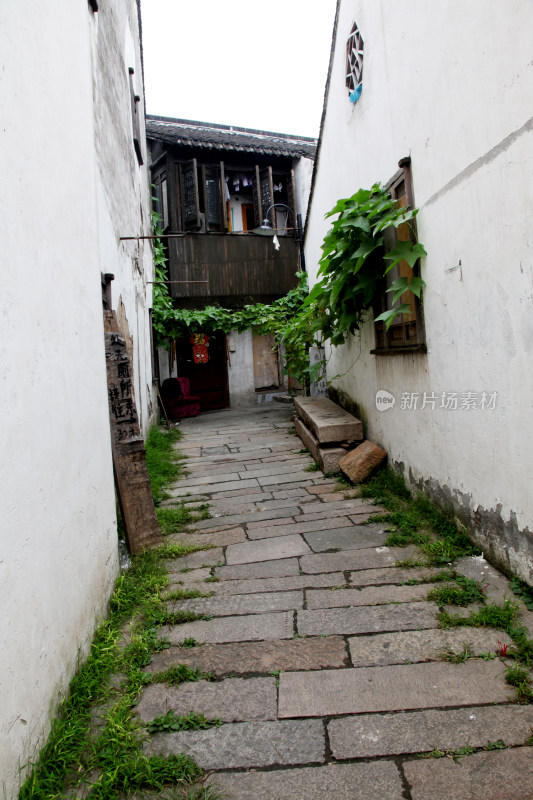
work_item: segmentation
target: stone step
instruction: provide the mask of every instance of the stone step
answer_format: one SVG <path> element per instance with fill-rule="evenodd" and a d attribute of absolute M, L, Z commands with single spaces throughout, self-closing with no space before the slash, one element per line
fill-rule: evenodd
<path fill-rule="evenodd" d="M 529 737 L 533 722 L 533 706 L 505 706 L 467 707 L 459 709 L 439 710 L 434 709 L 414 712 L 404 712 L 385 714 L 371 714 L 332 720 L 328 726 L 329 739 L 333 757 L 338 760 L 345 759 L 429 752 L 433 750 L 455 750 L 468 745 L 472 747 L 485 747 L 489 741 L 503 740 L 506 745 L 521 745 Z"/>
<path fill-rule="evenodd" d="M 291 671 L 317 670 L 325 668 L 340 668 L 348 666 L 347 648 L 344 638 L 339 636 L 218 644 L 210 644 L 189 648 L 172 647 L 155 654 L 145 671 L 150 674 L 163 671 L 176 664 L 186 664 L 221 677 L 228 675 L 253 673 L 266 675 L 278 670 Z"/>
<path fill-rule="evenodd" d="M 302 571 L 306 573 L 322 573 L 335 571 L 358 570 L 395 566 L 397 561 L 419 557 L 423 555 L 415 546 L 408 546 L 404 548 L 383 546 L 377 548 L 345 550 L 341 552 L 308 555 L 301 558 L 300 563 Z M 245 545 L 235 545 L 240 548 Z"/>
<path fill-rule="evenodd" d="M 327 398 L 323 397 L 302 397 L 295 400 L 296 409 L 300 418 L 314 435 L 318 443 L 323 444 L 338 443 L 346 441 L 361 441 L 363 437 L 363 429 L 362 422 Z"/>
<path fill-rule="evenodd" d="M 291 720 L 289 721 L 251 722 L 228 724 L 210 729 L 171 733 L 161 733 L 151 737 L 144 747 L 145 754 L 150 755 L 156 754 L 166 756 L 179 753 L 185 753 L 191 756 L 201 768 L 208 770 L 216 769 L 266 767 L 276 765 L 303 764 L 317 762 L 323 763 L 325 759 L 325 744 L 323 723 L 319 720 Z"/>
<path fill-rule="evenodd" d="M 286 718 L 343 715 L 444 707 L 509 702 L 514 698 L 514 688 L 505 683 L 504 670 L 500 661 L 469 661 L 463 664 L 453 664 L 440 662 L 372 668 L 360 668 L 314 672 L 290 672 L 279 674 L 278 718 Z"/>
<path fill-rule="evenodd" d="M 167 638 L 171 644 L 182 644 L 185 639 L 192 638 L 199 642 L 222 642 L 254 641 L 269 639 L 288 639 L 293 637 L 293 611 L 243 616 L 234 616 L 222 617 L 211 620 L 201 620 L 174 626 L 161 627 L 161 635 Z"/>
<path fill-rule="evenodd" d="M 401 586 L 369 587 L 361 589 L 339 589 L 307 590 L 306 595 L 306 608 L 310 610 L 324 608 L 339 608 L 346 607 L 397 604 L 426 600 L 431 585 L 421 584 L 413 586 Z"/>
<path fill-rule="evenodd" d="M 142 722 L 146 723 L 172 710 L 177 715 L 188 715 L 191 710 L 203 714 L 208 718 L 220 718 L 225 722 L 276 719 L 277 705 L 275 679 L 270 677 L 246 678 L 228 678 L 218 682 L 199 681 L 182 683 L 177 686 L 169 686 L 165 684 L 153 684 L 143 690 L 136 711 Z"/>
<path fill-rule="evenodd" d="M 297 611 L 297 624 L 298 634 L 315 636 L 319 635 L 369 633 L 405 630 L 412 630 L 436 627 L 436 605 L 421 601 L 419 602 L 379 606 L 363 606 L 343 608 L 329 608 L 313 610 Z"/>
<path fill-rule="evenodd" d="M 217 595 L 247 594 L 252 593 L 285 591 L 301 589 L 323 588 L 345 586 L 343 573 L 337 573 L 327 573 L 323 575 L 297 575 L 284 577 L 221 581 L 209 584 L 209 590 Z"/>
<path fill-rule="evenodd" d="M 177 601 L 170 601 L 167 605 L 170 610 L 189 610 L 199 614 L 213 615 L 216 617 L 249 614 L 257 614 L 303 608 L 303 591 L 287 591 L 281 592 L 238 594 L 223 596 L 215 596 L 207 598 L 199 598 Z"/>
<path fill-rule="evenodd" d="M 448 758 L 413 761 L 405 764 L 405 776 L 411 787 L 411 800 L 474 800 L 478 798 L 485 800 L 530 800 L 533 796 L 533 747 L 523 747 L 518 749 L 495 752 L 484 752 L 453 760 Z"/>
<path fill-rule="evenodd" d="M 304 538 L 314 552 L 321 552 L 335 550 L 350 550 L 384 546 L 388 534 L 381 523 L 361 525 L 350 524 L 350 519 L 342 517 L 332 521 L 327 519 L 322 530 L 313 529 L 317 523 L 307 523 L 309 532 L 304 532 Z M 338 525 L 342 519 L 346 523 L 342 526 Z M 329 524 L 329 529 L 325 526 Z M 304 522 L 299 524 L 303 526 Z"/>
<path fill-rule="evenodd" d="M 326 474 L 339 471 L 339 460 L 346 454 L 346 450 L 341 447 L 321 447 L 318 441 L 304 423 L 300 420 L 296 418 L 294 425 L 296 433 L 315 461 L 320 467 L 322 471 Z"/>
<path fill-rule="evenodd" d="M 218 773 L 211 776 L 210 780 L 213 787 L 232 800 L 327 800 L 401 800 L 405 797 L 403 783 L 397 767 L 393 762 L 383 760 L 375 763 L 335 764 L 314 767 L 248 772 Z M 454 800 L 453 795 L 448 795 L 447 799 Z M 423 795 L 425 800 L 430 795 Z M 489 795 L 482 795 L 487 799 Z"/>
<path fill-rule="evenodd" d="M 271 560 L 284 559 L 288 557 L 304 555 L 312 552 L 300 535 L 285 535 L 280 537 L 262 539 L 228 546 L 226 553 L 226 564 L 232 565 Z"/>
<path fill-rule="evenodd" d="M 476 657 L 487 653 L 496 654 L 499 642 L 511 645 L 511 639 L 506 633 L 492 629 L 465 627 L 450 629 L 432 629 L 384 633 L 377 635 L 359 636 L 348 639 L 352 662 L 355 667 L 364 666 L 382 666 L 396 664 L 421 662 L 442 659 L 442 655 L 448 651 L 458 654 L 463 653 L 466 645 Z"/>

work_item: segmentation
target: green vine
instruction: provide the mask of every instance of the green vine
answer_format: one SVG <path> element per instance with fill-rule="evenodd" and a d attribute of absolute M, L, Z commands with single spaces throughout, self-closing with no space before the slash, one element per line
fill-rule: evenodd
<path fill-rule="evenodd" d="M 155 283 L 153 299 L 153 322 L 158 346 L 167 346 L 168 341 L 186 338 L 192 333 L 221 331 L 227 333 L 233 330 L 240 332 L 250 329 L 261 335 L 274 334 L 278 346 L 282 345 L 285 352 L 285 370 L 306 385 L 324 372 L 324 360 L 309 366 L 309 347 L 329 339 L 333 345 L 343 344 L 347 335 L 359 331 L 380 293 L 383 280 L 388 272 L 403 259 L 413 269 L 426 251 L 422 245 L 411 240 L 397 241 L 393 249 L 387 249 L 387 232 L 409 223 L 417 213 L 417 209 L 398 208 L 395 201 L 380 184 L 374 184 L 370 190 L 361 189 L 349 198 L 339 200 L 325 218 L 338 215 L 324 240 L 317 283 L 308 294 L 306 273 L 297 273 L 299 284 L 285 296 L 268 305 L 260 303 L 246 305 L 240 310 L 231 310 L 213 305 L 194 310 L 176 308 L 165 283 Z M 409 304 L 400 301 L 408 291 L 419 297 L 425 282 L 414 274 L 410 279 L 406 277 L 398 277 L 386 291 L 392 293 L 393 308 L 379 315 L 375 321 L 381 320 L 389 327 L 397 315 L 410 312 Z M 168 281 L 166 249 L 160 239 L 155 239 L 153 253 L 157 281 Z M 154 234 L 162 234 L 160 214 L 153 213 Z"/>
<path fill-rule="evenodd" d="M 404 259 L 412 269 L 426 252 L 422 245 L 409 240 L 396 242 L 394 249 L 386 249 L 386 232 L 409 222 L 418 213 L 417 209 L 398 208 L 395 201 L 380 184 L 374 184 L 370 190 L 361 189 L 348 199 L 340 199 L 326 217 L 338 216 L 324 239 L 317 281 L 304 304 L 313 311 L 312 329 L 319 332 L 334 345 L 343 344 L 347 335 L 359 331 L 381 291 L 382 280 L 395 265 Z M 409 304 L 399 302 L 406 291 L 419 297 L 425 283 L 420 277 L 414 276 L 410 280 L 406 277 L 397 278 L 386 291 L 393 294 L 394 307 L 375 318 L 381 320 L 389 327 L 397 315 L 410 312 Z"/>

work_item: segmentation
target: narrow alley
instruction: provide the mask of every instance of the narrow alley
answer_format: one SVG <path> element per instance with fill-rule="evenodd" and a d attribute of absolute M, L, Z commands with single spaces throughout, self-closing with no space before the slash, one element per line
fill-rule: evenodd
<path fill-rule="evenodd" d="M 169 562 L 171 588 L 197 588 L 208 596 L 171 603 L 172 610 L 187 609 L 209 618 L 160 629 L 171 645 L 154 656 L 146 671 L 156 673 L 182 663 L 211 674 L 213 679 L 170 686 L 159 683 L 145 687 L 136 710 L 145 724 L 172 710 L 179 716 L 193 711 L 223 722 L 206 730 L 152 733 L 145 746 L 146 754 L 188 753 L 210 774 L 210 782 L 230 800 L 366 800 L 506 798 L 516 800 L 533 797 L 533 706 L 516 704 L 514 688 L 505 681 L 505 646 L 512 642 L 505 632 L 483 627 L 438 628 L 438 605 L 426 599 L 436 567 L 408 566 L 422 555 L 415 547 L 385 547 L 386 523 L 372 522 L 372 516 L 383 510 L 317 470 L 292 429 L 292 407 L 275 403 L 241 411 L 224 410 L 181 421 L 184 438 L 178 447 L 187 457 L 188 476 L 173 486 L 168 506 L 184 500 L 193 507 L 208 503 L 212 517 L 198 522 L 186 540 L 211 544 L 214 548 Z M 509 596 L 508 581 L 481 558 L 467 558 L 454 565 L 458 573 L 485 581 L 487 599 L 500 601 Z M 525 611 L 521 620 L 531 623 L 532 614 Z"/>

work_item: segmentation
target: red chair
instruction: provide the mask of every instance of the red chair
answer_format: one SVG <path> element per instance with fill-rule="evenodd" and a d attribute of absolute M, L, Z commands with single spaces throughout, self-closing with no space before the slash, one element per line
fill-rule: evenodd
<path fill-rule="evenodd" d="M 200 412 L 200 397 L 190 395 L 190 382 L 188 378 L 183 377 L 165 379 L 161 387 L 161 396 L 167 415 L 171 419 L 178 419 L 198 416 Z"/>

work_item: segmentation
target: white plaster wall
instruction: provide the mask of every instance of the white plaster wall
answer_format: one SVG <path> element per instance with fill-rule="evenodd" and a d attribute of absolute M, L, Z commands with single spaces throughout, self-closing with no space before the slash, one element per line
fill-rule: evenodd
<path fill-rule="evenodd" d="M 120 0 L 100 4 L 102 10 L 94 17 L 87 4 L 61 0 L 45 4 L 33 0 L 23 14 L 18 0 L 3 0 L 0 11 L 0 81 L 6 112 L 0 131 L 0 171 L 3 230 L 0 245 L 3 280 L 0 296 L 1 455 L 0 460 L 0 608 L 0 684 L 0 796 L 10 800 L 18 794 L 20 766 L 36 758 L 49 730 L 50 720 L 75 670 L 77 657 L 86 655 L 95 624 L 104 616 L 118 567 L 114 488 L 110 444 L 100 282 L 100 272 L 115 272 L 114 298 L 122 295 L 133 337 L 142 337 L 147 300 L 138 305 L 141 315 L 136 319 L 139 283 L 128 289 L 131 278 L 130 256 L 118 242 L 119 233 L 141 233 L 140 215 L 145 213 L 147 192 L 140 174 L 125 179 L 130 167 L 122 165 L 130 128 L 123 129 L 124 148 L 117 151 L 113 142 L 116 132 L 108 131 L 116 165 L 112 179 L 105 173 L 103 123 L 93 111 L 101 102 L 92 85 L 92 70 L 114 70 L 114 62 L 94 64 L 94 43 L 104 26 L 121 22 L 109 39 L 121 51 L 128 25 L 134 31 L 136 3 Z M 143 398 L 143 424 L 148 424 L 150 379 L 145 348 L 135 345 L 137 399 Z M 119 225 L 119 204 L 111 197 L 116 187 L 124 198 L 136 193 Z M 149 253 L 142 251 L 143 270 L 149 271 Z M 120 114 L 113 123 L 120 127 L 124 119 Z M 122 9 L 131 8 L 126 20 Z"/>
<path fill-rule="evenodd" d="M 374 344 L 372 324 L 332 355 L 328 374 L 347 373 L 334 384 L 358 403 L 369 436 L 387 448 L 391 461 L 403 463 L 414 481 L 427 481 L 449 490 L 457 506 L 481 512 L 478 528 L 481 543 L 488 535 L 481 511 L 490 511 L 504 526 L 533 530 L 533 497 L 528 485 L 533 468 L 532 371 L 533 242 L 530 222 L 533 210 L 533 125 L 530 100 L 533 95 L 533 66 L 530 42 L 531 4 L 525 0 L 513 0 L 505 4 L 492 0 L 436 4 L 413 0 L 398 5 L 393 0 L 342 0 L 326 116 L 306 240 L 307 265 L 313 282 L 317 270 L 321 243 L 329 225 L 322 218 L 338 199 L 393 175 L 400 157 L 411 155 L 419 238 L 429 252 L 423 266 L 427 355 L 376 357 L 369 354 Z M 401 392 L 419 392 L 422 400 L 424 392 L 498 392 L 495 411 L 401 410 Z M 349 102 L 345 85 L 345 43 L 355 19 L 365 41 L 363 92 L 355 107 Z M 524 578 L 533 579 L 532 536 L 526 532 L 502 541 L 500 558 Z M 375 409 L 375 391 L 382 387 L 397 396 L 395 409 L 384 413 Z M 461 260 L 463 270 L 446 273 Z"/>
<path fill-rule="evenodd" d="M 230 354 L 231 366 L 228 362 L 228 383 L 230 408 L 254 404 L 256 400 L 254 380 L 253 339 L 251 330 L 247 330 L 242 333 L 231 331 L 228 335 L 228 344 L 230 348 Z M 235 351 L 231 350 L 231 341 L 234 343 Z"/>
<path fill-rule="evenodd" d="M 296 206 L 296 210 L 302 217 L 302 223 L 305 225 L 314 164 L 314 160 L 302 157 L 294 160 L 293 166 L 295 174 Z"/>

